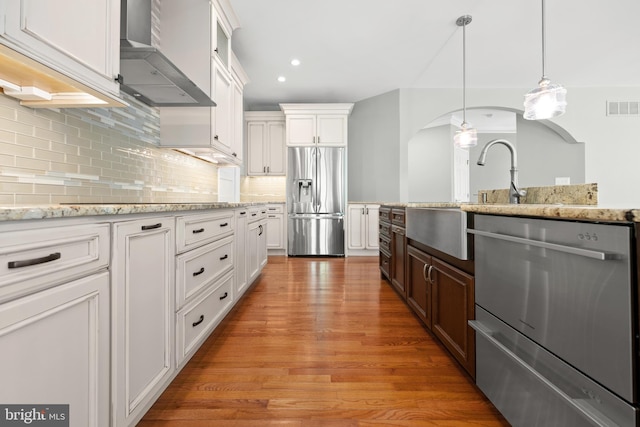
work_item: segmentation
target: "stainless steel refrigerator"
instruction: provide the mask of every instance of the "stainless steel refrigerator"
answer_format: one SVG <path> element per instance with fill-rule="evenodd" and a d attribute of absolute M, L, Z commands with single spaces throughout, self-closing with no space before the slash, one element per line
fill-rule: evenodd
<path fill-rule="evenodd" d="M 344 256 L 345 251 L 344 234 L 345 194 L 345 149 L 341 147 L 289 147 L 288 152 L 287 189 L 288 223 L 288 256 Z"/>

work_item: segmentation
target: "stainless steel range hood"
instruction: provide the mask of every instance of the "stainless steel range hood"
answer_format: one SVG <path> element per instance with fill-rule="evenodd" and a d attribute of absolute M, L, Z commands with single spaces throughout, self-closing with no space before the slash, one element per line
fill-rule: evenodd
<path fill-rule="evenodd" d="M 216 106 L 215 102 L 201 89 L 194 83 L 160 51 L 152 43 L 152 0 L 121 0 L 120 86 L 121 90 L 152 106 L 159 107 L 175 107 Z"/>

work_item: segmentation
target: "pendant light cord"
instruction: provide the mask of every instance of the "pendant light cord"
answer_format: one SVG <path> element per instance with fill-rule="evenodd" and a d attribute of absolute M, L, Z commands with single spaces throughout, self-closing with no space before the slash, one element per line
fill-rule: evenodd
<path fill-rule="evenodd" d="M 463 123 L 466 123 L 466 25 L 466 21 L 463 26 Z"/>
<path fill-rule="evenodd" d="M 547 77 L 546 76 L 545 70 L 546 48 L 545 25 L 545 0 L 541 0 L 542 6 L 542 78 L 544 81 Z"/>

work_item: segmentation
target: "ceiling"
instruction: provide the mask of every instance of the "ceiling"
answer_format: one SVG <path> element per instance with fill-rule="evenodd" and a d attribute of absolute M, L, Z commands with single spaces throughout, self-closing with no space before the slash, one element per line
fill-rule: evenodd
<path fill-rule="evenodd" d="M 462 88 L 462 30 L 454 21 L 466 13 L 473 18 L 466 31 L 467 53 L 467 88 L 513 87 L 530 89 L 536 85 L 542 74 L 541 21 L 541 1 L 532 0 L 229 0 L 241 25 L 233 34 L 232 47 L 251 80 L 245 87 L 245 108 L 249 110 L 278 109 L 278 103 L 317 102 L 355 102 L 399 88 Z M 640 0 L 562 0 L 546 2 L 546 71 L 550 79 L 567 87 L 640 86 L 640 34 L 634 20 L 640 13 Z M 295 57 L 302 64 L 294 68 L 289 62 Z M 288 79 L 283 84 L 276 80 L 281 74 Z"/>

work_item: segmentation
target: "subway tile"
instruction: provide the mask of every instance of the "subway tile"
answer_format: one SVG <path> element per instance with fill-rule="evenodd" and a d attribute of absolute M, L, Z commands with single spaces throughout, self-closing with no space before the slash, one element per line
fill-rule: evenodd
<path fill-rule="evenodd" d="M 34 135 L 40 138 L 44 138 L 52 141 L 59 142 L 65 142 L 65 135 L 62 133 L 53 131 L 48 129 L 43 129 L 35 126 L 34 131 Z"/>
<path fill-rule="evenodd" d="M 42 174 L 49 169 L 49 161 L 34 159 L 36 158 L 29 158 L 18 156 L 16 156 L 16 167 L 24 169 L 27 169 L 32 172 Z"/>
<path fill-rule="evenodd" d="M 68 133 L 66 143 L 69 145 L 73 145 L 75 146 L 84 148 L 89 149 L 91 148 L 91 140 L 86 138 L 82 138 L 76 135 L 69 135 Z"/>
<path fill-rule="evenodd" d="M 12 108 L 10 108 L 6 106 L 0 105 L 0 117 L 11 120 L 15 120 L 16 114 L 16 110 Z"/>
<path fill-rule="evenodd" d="M 29 157 L 33 157 L 33 148 L 27 146 L 23 146 L 15 144 L 11 144 L 2 142 L 0 142 L 0 153 L 17 156 Z"/>
<path fill-rule="evenodd" d="M 0 182 L 0 192 L 5 193 L 33 193 L 34 189 L 34 184 L 29 183 L 9 182 Z"/>
<path fill-rule="evenodd" d="M 69 196 L 90 196 L 91 194 L 91 189 L 90 187 L 82 186 L 75 186 L 73 187 L 65 187 L 65 194 Z"/>
<path fill-rule="evenodd" d="M 16 134 L 13 132 L 8 131 L 1 129 L 0 130 L 0 142 L 6 142 L 15 143 L 16 138 Z"/>
<path fill-rule="evenodd" d="M 71 154 L 66 154 L 65 157 L 65 162 L 79 166 L 84 165 L 90 165 L 92 160 L 88 157 L 79 156 Z"/>
<path fill-rule="evenodd" d="M 88 165 L 87 165 L 82 164 L 78 165 L 78 173 L 82 174 L 100 176 L 101 174 L 101 168 Z"/>
<path fill-rule="evenodd" d="M 20 123 L 16 121 L 10 120 L 0 117 L 0 129 L 7 131 L 9 131 L 26 135 L 33 135 L 33 127 L 29 125 Z"/>
<path fill-rule="evenodd" d="M 46 160 L 54 162 L 61 162 L 61 163 L 65 162 L 65 154 L 60 152 L 52 151 L 46 149 L 46 150 L 35 148 L 34 151 L 34 158 L 41 160 Z"/>
<path fill-rule="evenodd" d="M 7 154 L 2 154 L 2 152 L 0 152 L 0 166 L 11 166 L 9 167 L 15 166 L 15 156 Z"/>
<path fill-rule="evenodd" d="M 18 134 L 16 137 L 16 144 L 27 146 L 35 149 L 48 150 L 50 149 L 50 140 L 36 137 L 28 135 L 24 135 Z"/>
<path fill-rule="evenodd" d="M 50 169 L 53 171 L 57 172 L 72 173 L 74 174 L 78 172 L 79 165 L 71 163 L 66 163 L 63 158 L 63 162 L 52 161 L 51 164 Z"/>
<path fill-rule="evenodd" d="M 51 203 L 50 195 L 46 195 L 39 194 L 41 195 L 29 194 L 15 194 L 15 204 L 19 206 L 22 205 L 46 205 Z"/>
<path fill-rule="evenodd" d="M 51 195 L 55 194 L 64 195 L 65 193 L 65 185 L 54 185 L 38 184 L 34 184 L 33 189 L 33 194 L 51 194 Z"/>
<path fill-rule="evenodd" d="M 66 154 L 69 155 L 73 155 L 77 157 L 78 151 L 78 147 L 73 145 L 70 145 L 65 143 L 51 142 L 50 145 L 50 149 L 53 151 Z"/>
<path fill-rule="evenodd" d="M 66 119 L 66 115 L 62 112 L 58 110 L 42 108 L 43 109 L 33 109 L 35 115 L 38 116 L 49 119 L 52 123 L 52 125 L 65 123 Z"/>
<path fill-rule="evenodd" d="M 33 110 L 17 109 L 16 121 L 17 121 L 23 124 L 30 125 L 34 127 L 43 129 L 47 129 L 47 130 L 51 128 L 51 121 L 48 119 L 34 114 Z"/>
<path fill-rule="evenodd" d="M 67 139 L 71 136 L 76 136 L 76 138 L 79 134 L 79 129 L 75 127 L 71 126 L 68 125 L 63 122 L 62 123 L 58 122 L 52 122 L 52 126 L 51 128 L 53 131 L 61 133 L 65 135 L 65 139 Z"/>
<path fill-rule="evenodd" d="M 15 197 L 13 193 L 9 194 L 3 194 L 0 190 L 0 206 L 13 206 L 15 203 Z"/>

